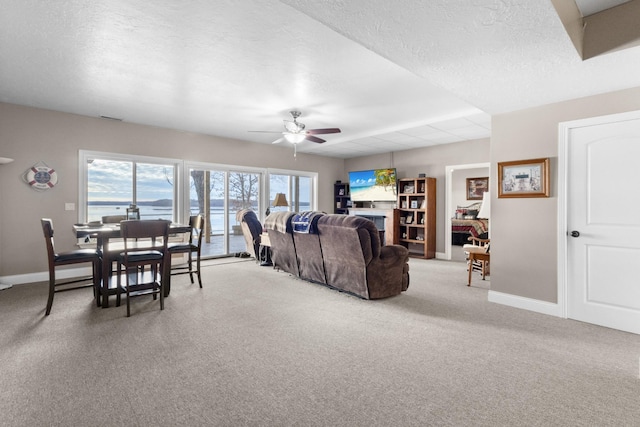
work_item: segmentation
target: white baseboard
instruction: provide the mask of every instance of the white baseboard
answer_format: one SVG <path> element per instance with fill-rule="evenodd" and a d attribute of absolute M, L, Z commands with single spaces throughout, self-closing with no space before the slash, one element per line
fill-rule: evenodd
<path fill-rule="evenodd" d="M 564 317 L 560 306 L 556 303 L 552 303 L 544 301 L 503 293 L 489 290 L 488 295 L 488 301 L 517 308 L 554 316 L 559 317 Z"/>
<path fill-rule="evenodd" d="M 18 275 L 4 276 L 0 277 L 0 283 L 15 285 L 38 282 L 48 282 L 49 278 L 49 274 L 47 270 L 44 272 L 37 272 Z M 83 267 L 81 268 L 57 269 L 56 272 L 56 279 L 67 279 L 83 277 L 92 275 L 92 271 L 91 267 Z"/>
<path fill-rule="evenodd" d="M 441 259 L 446 260 L 446 254 L 443 252 L 436 252 L 435 257 L 437 259 Z"/>

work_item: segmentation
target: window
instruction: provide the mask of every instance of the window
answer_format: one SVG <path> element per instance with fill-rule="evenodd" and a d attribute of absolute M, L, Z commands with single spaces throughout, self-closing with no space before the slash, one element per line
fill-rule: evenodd
<path fill-rule="evenodd" d="M 277 171 L 271 170 L 269 177 L 269 205 L 272 211 L 283 210 L 288 210 L 298 212 L 317 209 L 316 190 L 317 174 L 313 173 L 307 173 L 296 171 Z M 289 204 L 288 208 L 278 207 L 272 207 L 273 201 L 277 193 L 284 193 Z"/>
<path fill-rule="evenodd" d="M 80 220 L 85 222 L 92 221 L 100 221 L 103 216 L 114 215 L 126 215 L 126 209 L 133 204 L 140 208 L 140 219 L 165 219 L 176 221 L 178 194 L 176 180 L 179 163 L 168 159 L 156 159 L 144 157 L 120 156 L 111 154 L 99 153 L 81 152 L 81 162 L 85 167 L 81 174 L 81 205 L 83 209 L 80 214 Z"/>
<path fill-rule="evenodd" d="M 317 177 L 316 173 L 189 162 L 181 160 L 85 151 L 80 151 L 80 177 L 79 222 L 99 221 L 106 215 L 126 215 L 126 209 L 133 203 L 140 209 L 140 219 L 166 219 L 186 224 L 190 215 L 201 213 L 205 218 L 203 249 L 203 257 L 224 256 L 246 251 L 246 243 L 239 223 L 236 219 L 236 212 L 245 208 L 253 209 L 263 221 L 266 207 L 272 204 L 276 193 L 285 193 L 289 205 L 283 209 L 294 211 L 315 210 L 317 205 Z"/>

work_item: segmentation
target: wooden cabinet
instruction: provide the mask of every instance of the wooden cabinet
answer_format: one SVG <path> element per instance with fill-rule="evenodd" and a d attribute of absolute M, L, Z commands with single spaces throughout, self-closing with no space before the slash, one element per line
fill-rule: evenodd
<path fill-rule="evenodd" d="M 398 225 L 398 244 L 408 247 L 410 256 L 424 258 L 434 258 L 435 254 L 436 190 L 436 178 L 406 178 L 398 180 Z"/>
<path fill-rule="evenodd" d="M 349 214 L 349 208 L 351 204 L 349 184 L 348 183 L 336 182 L 334 185 L 334 213 L 339 214 Z"/>

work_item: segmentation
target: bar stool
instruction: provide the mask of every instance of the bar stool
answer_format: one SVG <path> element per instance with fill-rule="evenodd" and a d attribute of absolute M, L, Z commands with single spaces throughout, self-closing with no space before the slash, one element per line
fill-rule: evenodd
<path fill-rule="evenodd" d="M 130 317 L 130 301 L 132 297 L 145 294 L 152 294 L 154 299 L 160 294 L 160 309 L 164 310 L 164 290 L 161 286 L 165 280 L 165 272 L 167 256 L 167 244 L 170 221 L 162 220 L 125 220 L 120 223 L 122 237 L 124 241 L 124 250 L 120 255 L 118 261 L 118 274 L 117 281 L 118 285 L 117 304 L 119 306 L 121 289 L 125 289 L 127 296 L 127 317 Z M 123 273 L 125 277 L 125 285 L 122 284 L 122 277 Z M 144 266 L 150 266 L 150 271 L 145 271 Z M 161 244 L 157 242 L 161 240 Z"/>
<path fill-rule="evenodd" d="M 201 248 L 203 233 L 203 216 L 199 214 L 194 216 L 190 216 L 189 224 L 190 230 L 188 242 L 177 242 L 168 244 L 168 251 L 170 256 L 177 254 L 188 254 L 188 261 L 187 266 L 181 266 L 171 267 L 171 275 L 182 274 L 189 274 L 192 285 L 194 283 L 193 272 L 197 274 L 200 289 L 202 288 L 201 273 Z M 193 254 L 196 253 L 196 271 L 193 270 Z"/>
<path fill-rule="evenodd" d="M 96 249 L 81 249 L 58 253 L 55 250 L 53 235 L 54 235 L 52 220 L 44 217 L 41 221 L 42 227 L 47 249 L 49 273 L 49 292 L 45 315 L 50 314 L 55 293 L 70 290 L 93 286 L 94 297 L 98 306 L 100 306 L 101 260 L 99 253 Z M 91 263 L 93 272 L 90 278 L 86 277 L 59 282 L 56 281 L 55 270 L 57 266 L 76 264 L 82 263 Z M 65 287 L 65 285 L 87 282 L 89 279 L 93 283 L 72 287 Z"/>

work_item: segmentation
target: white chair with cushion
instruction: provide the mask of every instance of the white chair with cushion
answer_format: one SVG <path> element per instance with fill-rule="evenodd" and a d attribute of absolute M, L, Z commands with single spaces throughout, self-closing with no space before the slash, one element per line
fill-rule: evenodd
<path fill-rule="evenodd" d="M 485 280 L 485 276 L 489 273 L 490 251 L 490 240 L 477 238 L 472 236 L 468 240 L 472 242 L 463 246 L 464 251 L 467 259 L 468 279 L 468 286 L 470 286 L 472 274 L 473 271 L 480 271 L 483 280 Z"/>

